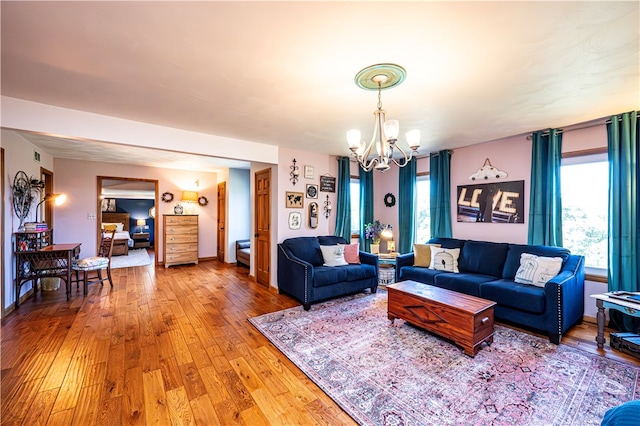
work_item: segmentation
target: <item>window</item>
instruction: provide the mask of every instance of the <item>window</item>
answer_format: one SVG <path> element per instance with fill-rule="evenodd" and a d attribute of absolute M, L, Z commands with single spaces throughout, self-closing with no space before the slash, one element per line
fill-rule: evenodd
<path fill-rule="evenodd" d="M 350 181 L 350 191 L 351 213 L 351 235 L 360 235 L 360 184 L 359 179 L 352 178 Z"/>
<path fill-rule="evenodd" d="M 415 242 L 424 243 L 431 238 L 430 231 L 430 184 L 429 175 L 424 176 L 418 176 L 416 182 L 416 206 L 415 211 L 416 229 Z"/>
<path fill-rule="evenodd" d="M 567 158 L 563 158 L 561 169 L 561 177 L 563 245 L 573 253 L 585 256 L 585 267 L 607 270 L 608 243 L 608 194 L 609 186 L 607 153 L 599 154 Z"/>

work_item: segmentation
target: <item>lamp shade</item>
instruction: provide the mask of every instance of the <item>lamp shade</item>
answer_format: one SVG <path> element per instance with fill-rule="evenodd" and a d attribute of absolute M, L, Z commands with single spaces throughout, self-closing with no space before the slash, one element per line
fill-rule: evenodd
<path fill-rule="evenodd" d="M 146 224 L 146 220 L 144 219 L 137 219 L 136 221 L 136 225 L 139 226 L 145 226 Z"/>
<path fill-rule="evenodd" d="M 187 202 L 197 202 L 198 200 L 198 192 L 196 191 L 183 191 L 182 194 L 182 201 Z"/>

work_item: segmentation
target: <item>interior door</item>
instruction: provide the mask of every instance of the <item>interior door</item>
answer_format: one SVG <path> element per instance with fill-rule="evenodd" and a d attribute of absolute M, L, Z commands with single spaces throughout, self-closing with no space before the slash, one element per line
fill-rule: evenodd
<path fill-rule="evenodd" d="M 255 240 L 252 246 L 255 247 L 255 261 L 256 281 L 268 287 L 270 283 L 270 216 L 271 210 L 270 206 L 271 194 L 271 169 L 266 169 L 256 173 L 255 178 Z"/>
<path fill-rule="evenodd" d="M 226 230 L 226 182 L 222 182 L 217 185 L 218 190 L 217 201 L 217 241 L 217 259 L 221 262 L 225 262 Z"/>

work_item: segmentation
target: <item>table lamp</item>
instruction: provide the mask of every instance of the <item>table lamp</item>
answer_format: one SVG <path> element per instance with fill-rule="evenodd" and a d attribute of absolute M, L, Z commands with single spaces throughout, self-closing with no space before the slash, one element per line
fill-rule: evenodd
<path fill-rule="evenodd" d="M 136 220 L 136 224 L 138 227 L 138 232 L 140 233 L 142 228 L 140 227 L 146 226 L 146 220 L 144 219 L 138 219 Z"/>

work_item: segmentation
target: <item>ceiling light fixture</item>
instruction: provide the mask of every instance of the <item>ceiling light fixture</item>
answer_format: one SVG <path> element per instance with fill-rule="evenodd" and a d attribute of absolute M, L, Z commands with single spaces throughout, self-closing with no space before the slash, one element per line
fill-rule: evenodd
<path fill-rule="evenodd" d="M 420 131 L 416 129 L 405 133 L 410 150 L 409 155 L 396 143 L 399 131 L 399 120 L 386 120 L 386 111 L 382 110 L 381 91 L 398 85 L 403 82 L 406 77 L 406 70 L 398 65 L 386 63 L 373 65 L 365 68 L 356 74 L 355 79 L 356 85 L 365 90 L 378 90 L 378 100 L 377 109 L 374 113 L 374 126 L 372 138 L 368 146 L 361 138 L 361 132 L 356 129 L 349 130 L 346 135 L 349 148 L 360 165 L 366 172 L 374 168 L 382 172 L 389 170 L 391 161 L 400 167 L 406 166 L 417 151 L 420 145 Z M 398 162 L 394 157 L 394 148 L 403 156 Z M 374 145 L 376 152 L 371 156 Z"/>

